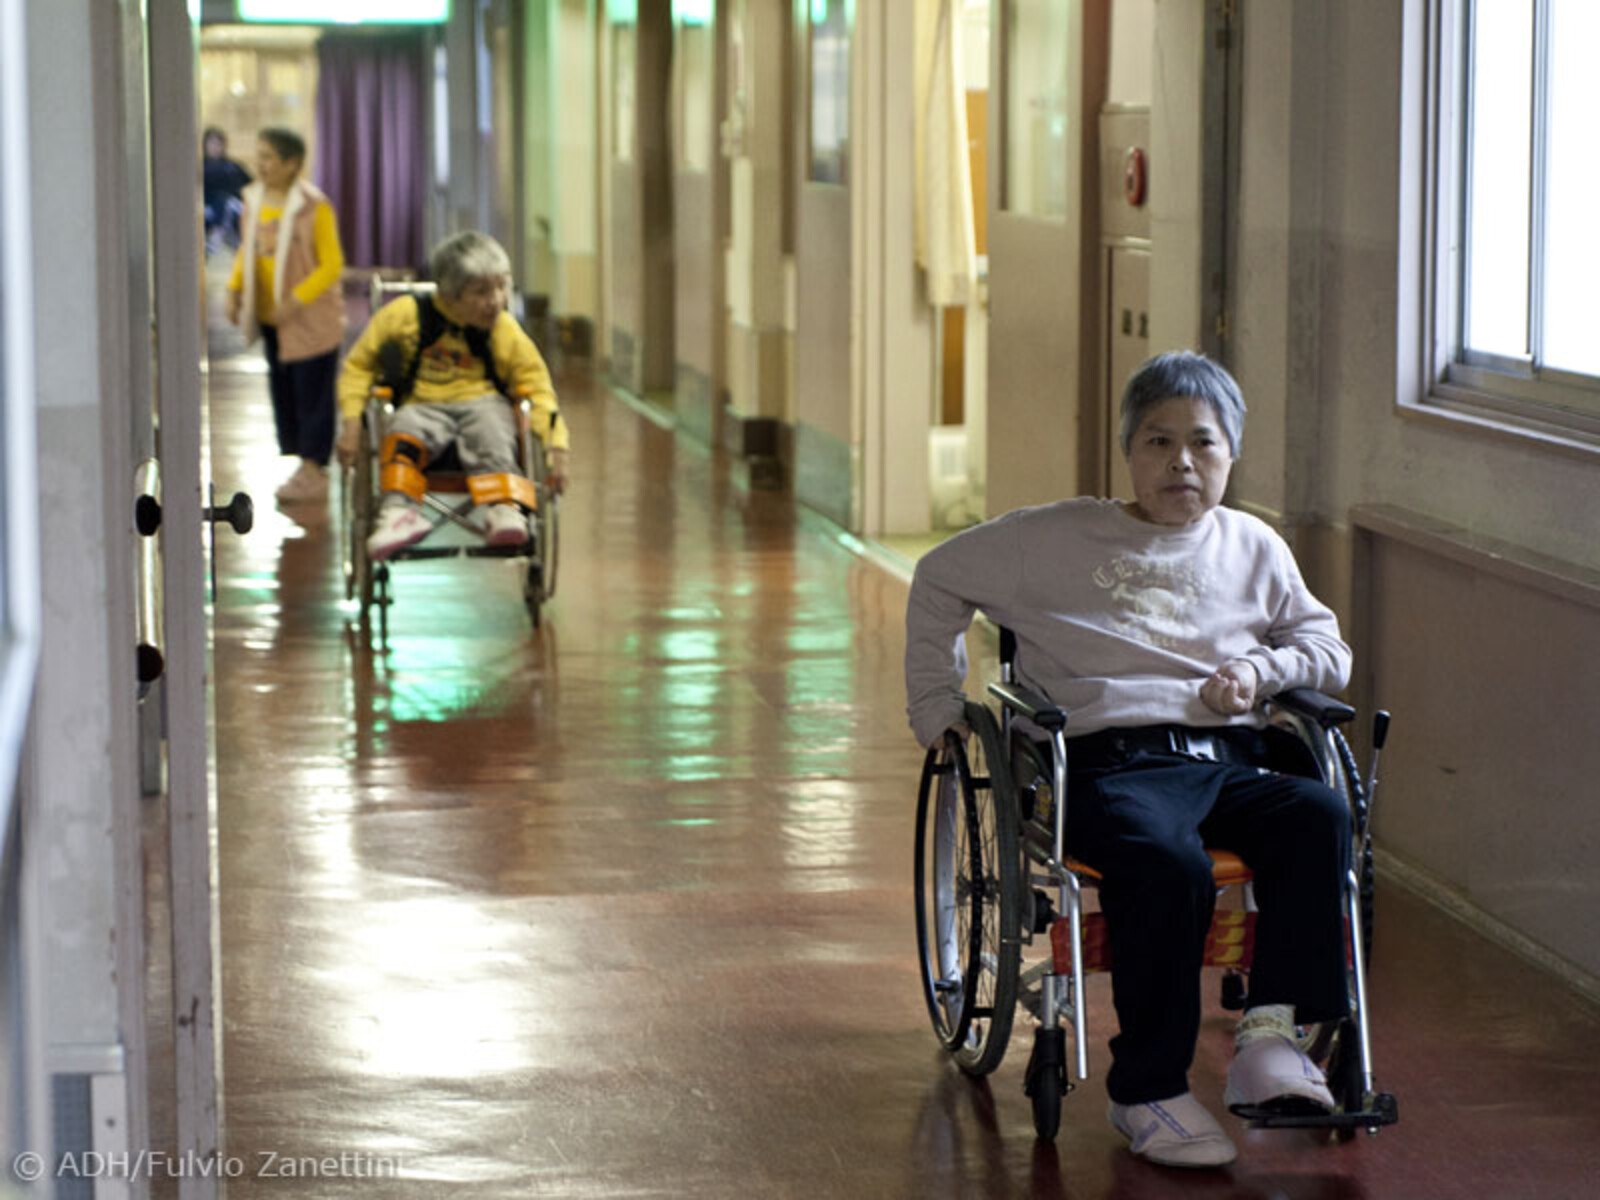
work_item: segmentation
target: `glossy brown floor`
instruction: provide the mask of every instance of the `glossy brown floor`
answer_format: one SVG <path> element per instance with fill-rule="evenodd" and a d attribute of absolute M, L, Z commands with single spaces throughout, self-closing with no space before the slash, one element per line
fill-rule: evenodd
<path fill-rule="evenodd" d="M 560 590 L 537 634 L 528 628 L 513 568 L 485 562 L 399 565 L 387 653 L 369 650 L 344 607 L 333 504 L 276 508 L 270 496 L 288 463 L 275 457 L 262 379 L 236 362 L 212 373 L 213 461 L 219 493 L 243 486 L 259 501 L 256 531 L 220 544 L 215 643 L 227 1146 L 250 1165 L 232 1197 L 921 1197 L 925 1196 L 1580 1197 L 1600 1188 L 1600 1021 L 1593 1010 L 1428 907 L 1391 888 L 1380 899 L 1375 996 L 1380 1081 L 1401 1096 L 1402 1124 L 1377 1138 L 1330 1146 L 1305 1135 L 1240 1131 L 1241 1160 L 1228 1172 L 1181 1174 L 1134 1161 L 1104 1120 L 1105 980 L 1095 981 L 1095 1078 L 1068 1098 L 1060 1141 L 1036 1143 L 1020 1081 L 1030 1035 L 1020 1028 L 1009 1058 L 988 1084 L 960 1078 L 936 1051 L 916 983 L 910 897 L 913 788 L 921 757 L 903 725 L 900 673 L 904 584 L 854 552 L 854 542 L 777 496 L 741 491 L 720 463 L 576 376 L 561 381 L 576 445 L 575 484 L 564 506 Z M 1230 1024 L 1218 1009 L 1207 1018 L 1193 1081 L 1204 1099 L 1218 1103 Z M 345 1157 L 343 1178 L 255 1179 L 267 1154 Z"/>

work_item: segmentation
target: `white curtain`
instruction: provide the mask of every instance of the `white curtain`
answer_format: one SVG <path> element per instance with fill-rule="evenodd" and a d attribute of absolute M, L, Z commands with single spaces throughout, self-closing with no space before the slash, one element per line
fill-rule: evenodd
<path fill-rule="evenodd" d="M 962 306 L 972 297 L 976 275 L 975 236 L 965 94 L 961 68 L 959 0 L 916 0 L 915 236 L 917 261 L 924 269 L 929 303 L 935 306 Z"/>

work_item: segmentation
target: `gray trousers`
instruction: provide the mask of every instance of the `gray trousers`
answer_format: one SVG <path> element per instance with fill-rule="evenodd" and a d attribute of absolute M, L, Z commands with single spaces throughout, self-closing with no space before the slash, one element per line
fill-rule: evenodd
<path fill-rule="evenodd" d="M 388 432 L 408 434 L 424 443 L 430 463 L 454 442 L 464 472 L 470 475 L 520 471 L 517 462 L 518 427 L 514 408 L 500 394 L 489 394 L 471 401 L 452 403 L 408 403 L 399 408 L 389 421 Z M 385 504 L 408 500 L 402 493 L 390 492 L 382 497 Z"/>

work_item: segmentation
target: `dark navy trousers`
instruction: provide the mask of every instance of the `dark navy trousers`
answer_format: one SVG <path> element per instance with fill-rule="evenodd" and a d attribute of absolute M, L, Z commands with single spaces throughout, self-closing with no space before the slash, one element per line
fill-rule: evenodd
<path fill-rule="evenodd" d="M 1125 1105 L 1169 1098 L 1186 1091 L 1201 1015 L 1200 977 L 1204 945 L 1214 909 L 1216 891 L 1205 845 L 1235 851 L 1252 870 L 1258 913 L 1248 992 L 1251 1005 L 1293 1004 L 1299 1022 L 1337 1019 L 1348 1011 L 1343 887 L 1350 854 L 1350 821 L 1345 799 L 1319 781 L 1248 766 L 1227 765 L 1139 751 L 1108 761 L 1076 765 L 1069 740 L 1068 845 L 1072 855 L 1103 873 L 1099 896 L 1111 947 L 1113 999 L 1121 1030 L 1111 1043 L 1113 1062 L 1106 1085 L 1112 1100 Z"/>
<path fill-rule="evenodd" d="M 335 437 L 335 393 L 339 351 L 335 349 L 309 359 L 286 363 L 279 358 L 278 338 L 275 327 L 263 325 L 261 331 L 268 365 L 269 385 L 280 452 L 305 458 L 323 466 L 329 463 Z"/>

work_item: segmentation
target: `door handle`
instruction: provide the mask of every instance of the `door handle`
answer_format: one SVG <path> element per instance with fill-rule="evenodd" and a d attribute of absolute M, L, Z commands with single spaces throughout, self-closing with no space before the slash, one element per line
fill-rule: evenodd
<path fill-rule="evenodd" d="M 236 492 L 227 506 L 223 507 L 208 505 L 203 508 L 203 519 L 208 522 L 229 524 L 237 534 L 244 534 L 249 532 L 253 526 L 253 503 L 249 495 L 241 492 Z"/>
<path fill-rule="evenodd" d="M 253 503 L 248 494 L 236 492 L 226 507 L 218 507 L 213 503 L 203 507 L 202 516 L 205 526 L 209 569 L 210 601 L 215 606 L 217 592 L 215 539 L 213 529 L 216 524 L 229 524 L 236 533 L 241 535 L 249 532 L 253 526 Z M 208 484 L 208 497 L 215 501 L 214 485 Z"/>
<path fill-rule="evenodd" d="M 135 478 L 134 525 L 137 534 L 135 556 L 136 677 L 141 700 L 164 671 L 163 563 L 158 533 L 161 523 L 161 483 L 159 462 L 149 458 L 138 465 Z"/>

